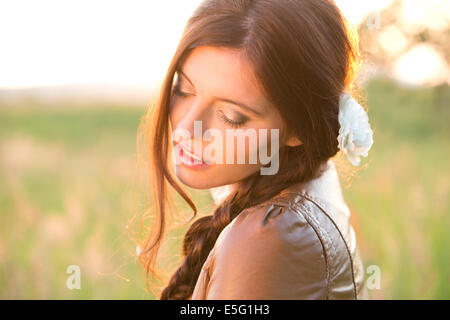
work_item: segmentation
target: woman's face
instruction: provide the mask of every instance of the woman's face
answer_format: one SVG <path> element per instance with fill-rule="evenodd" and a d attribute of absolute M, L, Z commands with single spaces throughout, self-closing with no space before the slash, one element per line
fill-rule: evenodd
<path fill-rule="evenodd" d="M 284 145 L 299 145 L 300 141 L 294 137 L 273 143 L 282 138 L 282 120 L 276 108 L 270 104 L 259 89 L 249 63 L 238 49 L 207 47 L 198 47 L 193 50 L 179 69 L 176 75 L 170 109 L 170 120 L 173 144 L 175 172 L 180 181 L 189 187 L 202 189 L 237 183 L 260 169 L 268 161 L 261 161 L 260 152 L 270 157 Z M 272 129 L 279 129 L 278 140 L 273 133 Z M 269 149 L 274 145 L 274 152 Z M 267 128 L 267 132 L 259 130 Z"/>

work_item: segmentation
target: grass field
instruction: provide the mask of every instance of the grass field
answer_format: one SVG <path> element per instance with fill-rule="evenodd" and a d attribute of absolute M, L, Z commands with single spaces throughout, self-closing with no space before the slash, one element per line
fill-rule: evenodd
<path fill-rule="evenodd" d="M 136 131 L 145 108 L 100 106 L 89 108 L 73 108 L 68 105 L 53 108 L 25 105 L 0 107 L 0 298 L 39 299 L 154 299 L 145 289 L 145 274 L 136 257 L 135 239 L 139 238 L 139 219 L 149 201 L 140 169 L 136 165 Z M 375 142 L 368 158 L 363 158 L 364 169 L 358 172 L 349 188 L 344 188 L 345 197 L 352 211 L 361 254 L 365 266 L 376 265 L 381 268 L 381 289 L 369 291 L 373 299 L 405 299 L 450 299 L 450 206 L 448 201 L 450 188 L 450 98 L 436 99 L 434 89 L 403 89 L 388 81 L 374 80 L 365 87 Z M 163 267 L 169 270 L 175 266 L 180 247 L 180 238 L 185 228 L 172 234 L 175 240 L 167 242 L 162 251 Z M 80 290 L 69 290 L 66 286 L 68 265 L 80 265 L 82 277 Z M 211 211 L 212 201 L 208 192 L 190 190 L 202 214 Z M 186 217 L 190 216 L 187 206 L 180 203 L 180 209 L 186 209 Z"/>

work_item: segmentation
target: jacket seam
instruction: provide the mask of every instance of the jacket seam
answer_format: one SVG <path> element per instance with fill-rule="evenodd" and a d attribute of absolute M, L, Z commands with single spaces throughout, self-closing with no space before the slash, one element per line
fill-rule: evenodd
<path fill-rule="evenodd" d="M 311 220 L 316 226 L 318 230 L 320 230 L 322 237 L 324 237 L 330 245 L 330 250 L 329 255 L 328 264 L 331 265 L 331 261 L 333 261 L 337 255 L 337 251 L 335 245 L 330 236 L 328 232 L 323 228 L 321 226 L 319 222 L 309 208 L 304 204 L 302 205 L 309 214 L 309 217 Z M 331 269 L 330 267 L 329 280 L 331 286 L 332 284 Z"/>
<path fill-rule="evenodd" d="M 288 209 L 294 212 L 296 212 L 300 214 L 304 217 L 308 224 L 314 231 L 318 238 L 322 248 L 322 252 L 323 252 L 326 271 L 326 297 L 324 297 L 328 300 L 329 299 L 330 287 L 329 289 L 330 283 L 330 271 L 328 259 L 328 254 L 319 231 L 316 228 L 310 220 L 305 216 L 301 210 L 296 210 L 292 207 L 292 203 L 290 202 L 289 201 L 288 208 Z M 305 210 L 309 212 L 309 210 L 304 204 L 300 204 Z"/>
<path fill-rule="evenodd" d="M 317 203 L 310 195 L 305 192 L 306 193 L 300 193 L 299 195 L 315 204 L 328 218 L 333 224 L 339 233 L 340 236 L 343 241 L 349 258 L 351 263 L 350 263 L 352 279 L 354 295 L 355 295 L 355 299 L 357 299 L 357 293 L 356 284 L 354 276 L 354 264 L 348 245 L 339 228 L 334 221 L 329 215 L 322 207 L 322 206 Z"/>

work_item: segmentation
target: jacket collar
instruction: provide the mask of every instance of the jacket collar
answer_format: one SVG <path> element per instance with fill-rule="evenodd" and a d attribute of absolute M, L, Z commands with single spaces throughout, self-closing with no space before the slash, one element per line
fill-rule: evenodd
<path fill-rule="evenodd" d="M 330 159 L 322 165 L 316 177 L 305 183 L 300 183 L 287 187 L 269 201 L 272 203 L 277 203 L 285 205 L 302 198 L 306 198 L 324 208 L 336 207 L 348 215 L 350 214 L 349 210 L 344 200 L 340 182 L 336 167 L 332 159 Z"/>

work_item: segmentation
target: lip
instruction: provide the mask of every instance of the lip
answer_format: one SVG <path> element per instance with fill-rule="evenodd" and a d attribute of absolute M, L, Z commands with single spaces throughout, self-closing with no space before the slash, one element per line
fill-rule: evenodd
<path fill-rule="evenodd" d="M 194 169 L 203 169 L 211 166 L 211 163 L 209 163 L 203 160 L 199 157 L 194 155 L 184 148 L 184 146 L 180 144 L 179 146 L 180 146 L 178 154 L 178 160 L 179 158 L 181 164 L 189 168 Z"/>

